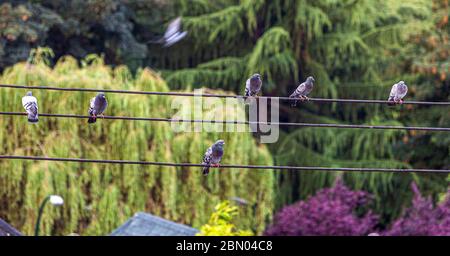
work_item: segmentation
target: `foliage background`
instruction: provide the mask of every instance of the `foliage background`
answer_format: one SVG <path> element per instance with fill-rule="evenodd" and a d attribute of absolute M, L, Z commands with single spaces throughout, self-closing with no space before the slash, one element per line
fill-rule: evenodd
<path fill-rule="evenodd" d="M 264 79 L 263 95 L 288 95 L 307 75 L 316 77 L 316 86 L 311 97 L 386 99 L 393 82 L 404 79 L 409 87 L 408 100 L 450 101 L 450 74 L 449 11 L 448 0 L 369 1 L 341 0 L 225 0 L 71 1 L 34 0 L 30 1 L 7 1 L 0 5 L 0 66 L 3 70 L 2 82 L 87 87 L 107 87 L 164 90 L 189 90 L 202 87 L 242 94 L 245 80 L 251 73 L 260 72 Z M 258 151 L 251 150 L 256 143 L 249 134 L 223 134 L 227 140 L 245 139 L 244 146 L 234 147 L 228 143 L 226 162 L 246 163 L 251 162 L 309 166 L 356 166 L 433 168 L 450 169 L 450 137 L 445 133 L 285 128 L 278 143 L 267 146 L 258 146 Z M 59 223 L 53 223 L 48 216 L 46 232 L 60 234 L 71 231 L 106 233 L 137 209 L 153 210 L 157 214 L 196 226 L 205 223 L 215 204 L 206 204 L 206 197 L 186 208 L 192 195 L 177 191 L 200 190 L 201 179 L 191 177 L 196 186 L 189 186 L 177 178 L 146 179 L 145 185 L 132 188 L 140 204 L 129 199 L 127 190 L 135 182 L 112 168 L 101 188 L 96 186 L 94 174 L 77 187 L 78 197 L 98 205 L 96 214 L 85 212 L 79 203 L 70 204 L 75 216 L 83 216 L 85 224 L 78 224 L 79 217 L 70 218 L 62 214 Z M 275 210 L 288 203 L 307 198 L 318 190 L 333 184 L 336 174 L 317 172 L 283 172 L 259 174 L 256 180 L 248 180 L 243 170 L 220 173 L 228 177 L 211 176 L 205 183 L 214 187 L 214 197 L 218 200 L 234 193 L 231 187 L 242 189 L 242 196 L 257 205 L 259 217 L 255 219 L 250 215 L 251 209 L 241 208 L 248 213 L 239 215 L 245 229 L 257 224 L 259 232 Z M 450 127 L 449 107 L 405 106 L 390 108 L 379 105 L 306 104 L 294 108 L 280 107 L 281 121 L 432 126 Z M 117 139 L 113 140 L 93 136 L 101 143 L 81 147 L 76 153 L 94 156 L 115 143 L 130 131 L 137 136 L 134 145 L 108 156 L 127 159 L 158 158 L 178 160 L 186 155 L 183 145 L 189 145 L 189 158 L 183 158 L 197 163 L 207 144 L 216 138 L 210 134 L 182 134 L 174 135 L 162 128 L 156 133 L 147 124 L 103 123 L 94 129 Z M 381 217 L 382 225 L 387 225 L 409 205 L 413 196 L 408 184 L 415 180 L 424 195 L 435 201 L 448 189 L 448 179 L 442 175 L 343 173 L 343 180 L 353 189 L 369 191 L 374 197 L 373 211 Z M 13 162 L 21 167 L 21 172 L 12 172 L 12 163 L 2 163 L 5 169 L 2 187 L 4 198 L 0 208 L 1 217 L 28 231 L 32 225 L 30 217 L 39 198 L 27 191 L 29 176 L 45 174 L 41 171 L 30 172 L 29 163 Z M 18 125 L 24 120 L 2 117 L 1 122 L 13 122 L 7 132 L 15 131 L 14 136 L 3 137 L 3 153 L 32 148 L 24 153 L 44 153 L 31 144 L 31 137 L 22 136 L 32 127 Z M 145 42 L 163 33 L 165 24 L 176 15 L 182 15 L 183 27 L 190 33 L 184 41 L 166 49 Z M 73 134 L 91 135 L 85 126 L 73 127 L 66 121 L 43 120 L 42 139 L 50 132 L 62 133 L 76 145 L 83 145 Z M 39 65 L 25 76 L 23 62 L 9 69 L 4 68 L 29 58 L 31 49 L 38 46 L 48 46 L 55 52 L 48 62 L 55 70 Z M 165 99 L 138 98 L 148 103 L 146 108 L 138 103 L 125 110 L 134 116 L 153 116 L 167 113 L 152 113 L 148 106 L 160 106 Z M 65 99 L 60 103 L 53 103 L 58 94 L 41 93 L 41 103 L 66 104 L 76 110 L 90 95 L 75 94 L 80 100 Z M 6 111 L 20 108 L 18 102 L 22 93 L 2 89 L 2 108 Z M 104 197 L 90 198 L 90 190 L 107 189 L 104 184 L 115 184 Z M 156 143 L 170 141 L 170 149 L 145 148 L 143 141 Z M 105 63 L 115 69 L 92 63 L 89 57 L 92 53 L 102 55 Z M 123 102 L 114 100 L 110 114 L 124 113 Z M 88 175 L 81 172 L 85 167 L 76 165 L 67 169 L 67 175 Z M 127 212 L 122 215 L 106 211 L 117 203 Z M 45 150 L 60 156 L 70 153 L 68 149 Z M 73 58 L 60 58 L 71 54 L 79 63 L 90 62 L 78 69 Z M 160 74 L 144 75 L 143 67 L 149 67 Z M 13 212 L 27 208 L 28 215 L 19 217 Z M 54 189 L 63 189 L 59 181 L 50 183 Z M 62 227 L 67 217 L 71 220 L 70 228 Z M 248 191 L 264 191 L 263 198 Z M 34 181 L 34 189 L 41 187 L 42 181 Z M 107 224 L 91 224 L 95 218 Z M 50 173 L 48 179 L 53 180 L 58 175 Z M 101 217 L 100 213 L 110 215 L 111 219 Z M 137 129 L 145 126 L 152 131 Z M 244 157 L 249 151 L 252 157 Z M 147 192 L 151 186 L 155 192 Z"/>
<path fill-rule="evenodd" d="M 219 171 L 214 169 L 206 180 L 202 177 L 201 170 L 158 167 L 152 166 L 118 166 L 91 164 L 9 161 L 1 161 L 0 166 L 0 213 L 26 234 L 32 234 L 39 204 L 47 194 L 60 194 L 66 202 L 63 208 L 48 207 L 43 217 L 43 234 L 67 234 L 75 232 L 87 235 L 106 235 L 138 211 L 146 211 L 176 221 L 187 223 L 197 227 L 207 222 L 216 205 L 221 199 L 233 196 L 245 197 L 260 203 L 255 213 L 247 209 L 246 214 L 254 214 L 253 218 L 238 218 L 237 223 L 242 226 L 255 226 L 260 233 L 263 229 L 265 222 L 271 218 L 274 198 L 274 177 L 271 171 L 256 170 L 252 172 L 235 170 Z M 25 118 L 3 117 L 0 121 L 0 139 L 2 146 L 1 155 L 39 155 L 61 157 L 76 157 L 102 159 L 125 159 L 170 162 L 200 162 L 205 149 L 220 137 L 227 141 L 227 152 L 222 161 L 267 165 L 273 164 L 267 146 L 256 144 L 249 133 L 173 133 L 169 123 L 127 122 L 99 122 L 94 125 L 88 125 L 86 120 L 40 118 L 38 125 L 28 125 Z M 6 69 L 0 81 L 9 84 L 51 84 L 62 87 L 89 87 L 152 91 L 168 91 L 166 83 L 149 69 L 139 70 L 135 79 L 124 65 L 113 69 L 105 65 L 100 57 L 90 55 L 84 60 L 82 66 L 78 67 L 76 60 L 71 57 L 63 58 L 51 69 L 40 61 L 28 67 L 23 62 Z M 126 97 L 112 94 L 107 96 L 109 103 L 107 115 L 171 117 L 169 98 L 140 96 Z M 40 91 L 33 94 L 39 99 L 41 112 L 85 114 L 88 108 L 89 99 L 96 94 L 76 93 L 63 93 Z M 1 94 L 1 108 L 21 112 L 21 101 L 24 91 L 6 89 Z"/>

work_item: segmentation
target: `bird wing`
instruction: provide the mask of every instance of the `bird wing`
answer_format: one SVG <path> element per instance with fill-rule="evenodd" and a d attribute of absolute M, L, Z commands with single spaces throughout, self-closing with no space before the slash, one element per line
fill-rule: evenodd
<path fill-rule="evenodd" d="M 311 92 L 313 88 L 314 85 L 311 81 L 311 86 L 309 87 L 305 82 L 305 86 L 304 95 L 308 95 L 310 92 L 311 94 Z"/>
<path fill-rule="evenodd" d="M 250 96 L 250 79 L 247 79 L 246 81 L 245 92 L 245 96 Z"/>
<path fill-rule="evenodd" d="M 22 104 L 26 111 L 31 110 L 29 109 L 33 106 L 36 108 L 33 111 L 33 112 L 37 111 L 38 108 L 37 101 L 36 97 L 32 96 L 25 96 L 23 97 L 22 98 Z M 35 112 L 34 114 L 36 114 Z"/>
<path fill-rule="evenodd" d="M 389 98 L 393 99 L 397 94 L 397 84 L 394 84 L 392 87 L 391 91 L 390 92 Z"/>
<path fill-rule="evenodd" d="M 95 97 L 93 97 L 90 101 L 89 110 L 89 114 L 92 114 L 92 112 L 95 106 Z"/>
<path fill-rule="evenodd" d="M 211 162 L 212 156 L 212 149 L 210 146 L 205 153 L 203 157 L 203 163 L 205 164 L 209 164 Z"/>
<path fill-rule="evenodd" d="M 22 99 L 22 104 L 28 115 L 28 119 L 30 120 L 34 120 L 34 118 L 37 122 L 38 112 L 38 108 L 37 99 L 33 96 L 24 96 Z"/>
<path fill-rule="evenodd" d="M 293 94 L 294 94 L 294 96 L 306 95 L 306 86 L 305 82 L 304 82 L 300 84 L 297 88 Z"/>
<path fill-rule="evenodd" d="M 166 39 L 166 41 L 163 47 L 169 47 L 174 44 L 183 39 L 187 34 L 187 33 L 188 32 L 184 31 L 180 33 L 178 33 L 178 32 Z"/>
<path fill-rule="evenodd" d="M 90 108 L 94 108 L 95 106 L 95 97 L 93 97 L 90 101 Z"/>
<path fill-rule="evenodd" d="M 37 109 L 37 99 L 33 96 L 25 96 L 23 97 L 22 98 L 22 104 L 25 109 L 32 104 L 35 104 Z"/>
<path fill-rule="evenodd" d="M 181 22 L 181 17 L 177 17 L 177 18 L 170 22 L 168 26 L 164 35 L 164 37 L 166 40 L 175 34 L 180 30 Z"/>

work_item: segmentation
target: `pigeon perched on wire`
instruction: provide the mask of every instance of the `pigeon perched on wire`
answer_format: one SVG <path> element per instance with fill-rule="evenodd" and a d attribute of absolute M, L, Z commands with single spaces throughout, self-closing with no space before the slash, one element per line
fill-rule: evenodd
<path fill-rule="evenodd" d="M 261 75 L 256 73 L 246 80 L 245 94 L 244 99 L 245 99 L 250 96 L 252 96 L 252 97 L 258 94 L 261 89 L 262 85 Z"/>
<path fill-rule="evenodd" d="M 37 99 L 33 96 L 31 91 L 28 91 L 24 97 L 22 97 L 22 104 L 27 113 L 28 117 L 28 121 L 31 123 L 37 123 L 38 121 L 38 106 Z"/>
<path fill-rule="evenodd" d="M 296 89 L 289 97 L 290 98 L 297 98 L 302 101 L 306 100 L 310 100 L 309 99 L 307 96 L 312 90 L 313 89 L 315 80 L 314 79 L 312 76 L 309 76 L 306 80 L 306 81 L 300 84 Z M 297 102 L 297 100 L 293 100 L 291 104 L 291 106 L 296 106 Z"/>
<path fill-rule="evenodd" d="M 91 99 L 90 104 L 89 111 L 88 111 L 90 116 L 88 120 L 88 123 L 95 123 L 98 115 L 102 115 L 103 117 L 103 113 L 107 107 L 108 103 L 107 101 L 104 93 L 98 93 L 95 97 Z"/>
<path fill-rule="evenodd" d="M 181 17 L 176 18 L 170 22 L 165 32 L 164 36 L 156 40 L 149 41 L 149 43 L 163 44 L 163 47 L 168 47 L 178 42 L 182 39 L 187 35 L 187 31 L 181 31 Z"/>
<path fill-rule="evenodd" d="M 208 175 L 210 166 L 217 167 L 219 167 L 219 164 L 222 158 L 224 151 L 223 147 L 225 143 L 224 142 L 223 140 L 217 140 L 212 146 L 208 148 L 204 155 L 203 159 L 202 164 L 207 164 L 208 166 L 203 167 L 202 172 L 204 176 Z"/>
<path fill-rule="evenodd" d="M 389 102 L 388 105 L 392 106 L 396 104 L 402 104 L 403 102 L 403 98 L 406 96 L 408 89 L 407 85 L 403 82 L 405 81 L 399 81 L 399 82 L 393 85 L 388 99 Z"/>

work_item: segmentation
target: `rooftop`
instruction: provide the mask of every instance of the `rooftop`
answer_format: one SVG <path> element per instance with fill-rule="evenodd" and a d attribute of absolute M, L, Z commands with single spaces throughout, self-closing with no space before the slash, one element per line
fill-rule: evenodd
<path fill-rule="evenodd" d="M 1 219 L 0 220 L 0 236 L 22 236 L 22 234 L 14 228 L 8 224 L 8 223 Z"/>
<path fill-rule="evenodd" d="M 121 226 L 111 233 L 112 236 L 193 236 L 200 231 L 188 226 L 170 221 L 157 216 L 152 215 L 147 213 L 140 212 L 137 213 L 131 218 Z"/>

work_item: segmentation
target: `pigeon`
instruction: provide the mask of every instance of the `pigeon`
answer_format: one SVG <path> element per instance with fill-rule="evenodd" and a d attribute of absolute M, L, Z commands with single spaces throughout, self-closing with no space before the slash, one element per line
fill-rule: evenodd
<path fill-rule="evenodd" d="M 314 79 L 312 76 L 309 76 L 306 80 L 306 81 L 300 84 L 297 88 L 289 97 L 290 98 L 298 98 L 303 101 L 303 100 L 307 100 L 310 99 L 306 96 L 312 91 L 314 84 L 315 80 Z M 291 104 L 292 107 L 296 106 L 297 102 L 297 100 L 293 100 Z"/>
<path fill-rule="evenodd" d="M 97 115 L 102 115 L 102 114 L 105 110 L 108 104 L 104 93 L 98 93 L 97 96 L 91 99 L 90 104 L 89 111 L 88 111 L 90 116 L 88 120 L 88 123 L 95 123 L 96 121 Z"/>
<path fill-rule="evenodd" d="M 217 167 L 219 167 L 219 162 L 221 161 L 224 151 L 223 147 L 225 143 L 224 142 L 223 140 L 217 140 L 212 146 L 208 148 L 204 155 L 203 159 L 202 164 L 207 164 L 208 166 L 203 167 L 202 171 L 204 176 L 208 175 L 210 166 Z"/>
<path fill-rule="evenodd" d="M 182 39 L 187 35 L 187 31 L 180 31 L 181 23 L 181 16 L 176 18 L 170 22 L 164 34 L 164 36 L 157 40 L 151 41 L 148 42 L 151 43 L 163 44 L 163 47 L 169 47 L 178 42 Z"/>
<path fill-rule="evenodd" d="M 252 97 L 258 94 L 261 89 L 262 85 L 261 75 L 256 73 L 255 73 L 246 81 L 245 94 L 244 99 L 245 99 L 250 96 L 252 96 Z"/>
<path fill-rule="evenodd" d="M 31 91 L 28 91 L 24 97 L 22 99 L 22 104 L 28 115 L 28 121 L 31 123 L 37 123 L 38 121 L 38 106 L 37 99 L 33 96 Z"/>
<path fill-rule="evenodd" d="M 406 96 L 408 89 L 407 85 L 403 82 L 405 81 L 399 81 L 399 82 L 393 85 L 388 99 L 389 102 L 388 105 L 392 106 L 396 104 L 402 104 L 403 102 L 402 98 L 403 99 Z"/>

